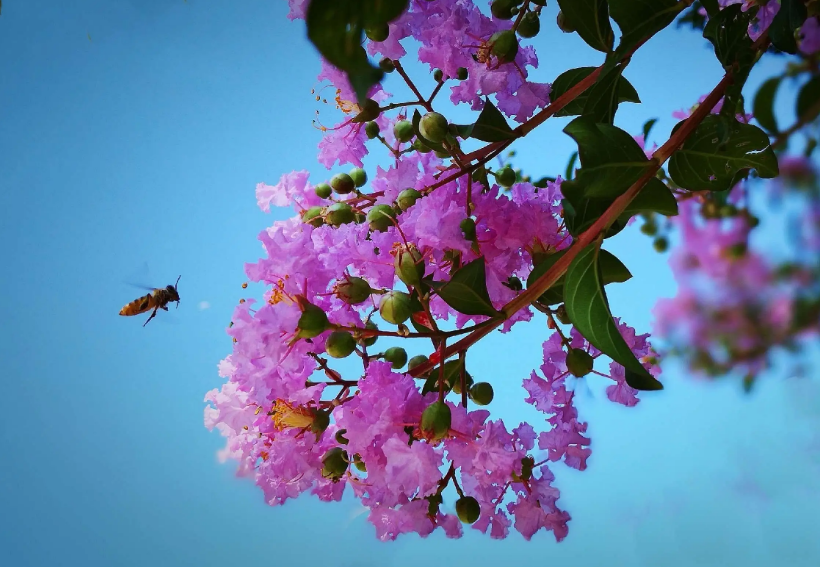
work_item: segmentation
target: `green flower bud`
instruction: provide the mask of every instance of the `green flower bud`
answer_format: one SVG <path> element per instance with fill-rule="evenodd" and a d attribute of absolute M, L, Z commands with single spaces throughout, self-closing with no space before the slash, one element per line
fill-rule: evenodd
<path fill-rule="evenodd" d="M 509 29 L 504 31 L 495 33 L 490 39 L 491 47 L 490 51 L 498 59 L 499 63 L 507 63 L 513 61 L 518 52 L 519 46 L 518 41 L 514 32 Z"/>
<path fill-rule="evenodd" d="M 352 222 L 354 219 L 354 212 L 351 206 L 347 203 L 343 202 L 335 203 L 328 208 L 326 218 L 329 225 L 336 226 L 340 226 Z"/>
<path fill-rule="evenodd" d="M 386 322 L 398 325 L 406 321 L 411 315 L 411 297 L 406 293 L 395 291 L 389 291 L 382 296 L 380 303 L 379 311 L 381 316 Z"/>
<path fill-rule="evenodd" d="M 556 316 L 561 323 L 566 325 L 571 323 L 565 305 L 561 303 L 558 307 L 555 312 Z"/>
<path fill-rule="evenodd" d="M 465 239 L 469 241 L 474 241 L 476 238 L 476 224 L 474 219 L 468 217 L 460 222 L 460 228 L 463 234 Z"/>
<path fill-rule="evenodd" d="M 434 150 L 435 156 L 441 159 L 446 159 L 450 157 L 451 157 L 449 152 L 445 150 L 443 151 Z"/>
<path fill-rule="evenodd" d="M 413 287 L 419 286 L 426 270 L 423 257 L 415 245 L 411 244 L 407 246 L 402 246 L 397 249 L 394 262 L 394 266 L 396 273 L 400 280 L 408 286 Z"/>
<path fill-rule="evenodd" d="M 654 240 L 653 245 L 654 249 L 658 252 L 661 253 L 665 252 L 668 248 L 669 244 L 668 240 L 664 237 L 659 237 Z"/>
<path fill-rule="evenodd" d="M 442 82 L 443 76 L 443 71 L 440 69 L 436 68 L 433 72 L 433 77 L 436 82 Z"/>
<path fill-rule="evenodd" d="M 366 99 L 361 106 L 361 111 L 353 119 L 353 123 L 360 123 L 373 121 L 379 116 L 381 111 L 378 103 L 372 99 Z"/>
<path fill-rule="evenodd" d="M 439 113 L 435 112 L 427 112 L 421 119 L 419 125 L 419 133 L 426 139 L 436 143 L 441 143 L 445 138 L 448 132 L 448 123 L 445 117 Z"/>
<path fill-rule="evenodd" d="M 592 356 L 582 349 L 570 348 L 567 354 L 566 363 L 568 369 L 570 373 L 579 378 L 587 375 L 592 371 L 594 362 Z"/>
<path fill-rule="evenodd" d="M 351 354 L 355 349 L 356 344 L 352 335 L 346 331 L 334 331 L 328 338 L 326 344 L 326 351 L 329 356 L 336 358 L 345 358 Z"/>
<path fill-rule="evenodd" d="M 379 232 L 383 232 L 393 225 L 393 220 L 396 216 L 395 212 L 391 206 L 384 204 L 379 204 L 372 207 L 367 214 L 367 221 L 371 230 Z"/>
<path fill-rule="evenodd" d="M 330 184 L 333 190 L 340 194 L 346 194 L 351 192 L 355 189 L 355 184 L 352 178 L 347 173 L 339 173 L 332 177 L 330 181 Z"/>
<path fill-rule="evenodd" d="M 300 338 L 312 338 L 317 336 L 329 328 L 330 324 L 326 314 L 321 308 L 304 300 L 300 302 L 300 307 L 302 311 L 297 327 L 296 336 Z"/>
<path fill-rule="evenodd" d="M 380 69 L 386 73 L 391 73 L 395 70 L 395 66 L 393 62 L 394 61 L 386 57 L 380 60 L 379 65 Z"/>
<path fill-rule="evenodd" d="M 459 67 L 457 70 L 457 78 L 462 81 L 467 79 L 468 77 L 468 70 L 464 67 Z"/>
<path fill-rule="evenodd" d="M 408 371 L 412 371 L 415 367 L 428 362 L 429 358 L 424 355 L 417 355 L 413 357 L 408 361 Z"/>
<path fill-rule="evenodd" d="M 472 524 L 478 520 L 481 512 L 479 503 L 475 498 L 468 496 L 457 499 L 455 506 L 458 517 L 463 523 Z"/>
<path fill-rule="evenodd" d="M 330 423 L 330 411 L 324 410 L 316 410 L 313 414 L 313 420 L 311 424 L 311 431 L 318 436 L 328 428 Z"/>
<path fill-rule="evenodd" d="M 413 127 L 411 122 L 406 120 L 401 120 L 394 125 L 394 134 L 397 140 L 401 142 L 408 142 L 413 138 L 414 134 Z"/>
<path fill-rule="evenodd" d="M 324 211 L 323 207 L 312 207 L 308 209 L 303 212 L 301 217 L 302 221 L 315 227 L 318 227 L 324 225 L 324 220 L 322 217 Z"/>
<path fill-rule="evenodd" d="M 413 141 L 412 148 L 420 153 L 425 154 L 434 151 L 421 140 L 417 138 Z"/>
<path fill-rule="evenodd" d="M 378 339 L 378 335 L 372 336 L 362 339 L 357 342 L 362 345 L 368 347 L 374 345 Z M 378 330 L 378 328 L 376 324 L 369 320 L 365 325 L 365 329 Z"/>
<path fill-rule="evenodd" d="M 402 211 L 405 211 L 414 205 L 417 200 L 422 197 L 421 193 L 415 189 L 411 188 L 408 188 L 399 193 L 397 199 L 397 203 L 399 207 Z"/>
<path fill-rule="evenodd" d="M 528 12 L 521 20 L 517 29 L 519 35 L 524 38 L 531 38 L 536 36 L 540 30 L 540 20 L 538 14 L 534 12 Z"/>
<path fill-rule="evenodd" d="M 510 166 L 506 166 L 496 172 L 496 179 L 499 184 L 504 187 L 511 187 L 515 182 L 517 177 L 515 172 Z"/>
<path fill-rule="evenodd" d="M 494 0 L 491 5 L 491 12 L 493 17 L 502 20 L 509 20 L 514 16 L 512 11 L 515 5 L 514 0 Z"/>
<path fill-rule="evenodd" d="M 347 433 L 347 429 L 339 429 L 335 434 L 334 438 L 336 442 L 340 444 L 345 445 L 349 443 L 349 441 L 344 435 Z"/>
<path fill-rule="evenodd" d="M 397 370 L 403 367 L 407 362 L 408 357 L 405 349 L 400 347 L 391 347 L 384 351 L 383 356 L 384 360 L 391 363 L 392 369 Z"/>
<path fill-rule="evenodd" d="M 493 400 L 494 392 L 491 384 L 484 382 L 473 384 L 469 391 L 469 397 L 478 405 L 488 405 Z"/>
<path fill-rule="evenodd" d="M 644 234 L 649 236 L 653 236 L 657 234 L 658 228 L 657 224 L 653 221 L 647 221 L 641 226 L 640 231 Z"/>
<path fill-rule="evenodd" d="M 361 168 L 357 168 L 350 169 L 349 175 L 353 182 L 356 187 L 362 187 L 367 181 L 367 175 L 365 171 Z"/>
<path fill-rule="evenodd" d="M 362 278 L 356 277 L 347 277 L 335 285 L 334 290 L 337 297 L 346 303 L 353 305 L 359 304 L 367 300 L 372 293 L 372 289 L 367 281 Z"/>
<path fill-rule="evenodd" d="M 342 477 L 347 470 L 349 462 L 347 453 L 341 447 L 334 447 L 326 452 L 322 458 L 322 476 L 326 478 L 337 480 Z"/>
<path fill-rule="evenodd" d="M 379 135 L 380 129 L 378 123 L 372 121 L 366 123 L 365 128 L 366 136 L 370 139 L 374 139 Z"/>
<path fill-rule="evenodd" d="M 385 23 L 379 26 L 371 28 L 366 28 L 365 31 L 366 36 L 372 41 L 377 42 L 383 42 L 388 38 L 389 34 L 389 27 L 387 23 Z"/>
<path fill-rule="evenodd" d="M 567 33 L 572 33 L 576 31 L 576 28 L 567 20 L 562 11 L 559 10 L 557 17 L 557 24 L 559 28 L 562 32 Z"/>
<path fill-rule="evenodd" d="M 314 189 L 315 194 L 319 197 L 323 199 L 329 198 L 332 193 L 332 188 L 326 183 L 319 183 Z"/>
<path fill-rule="evenodd" d="M 451 425 L 451 410 L 444 402 L 436 401 L 427 407 L 422 414 L 420 424 L 420 431 L 428 438 L 437 441 L 446 437 Z"/>

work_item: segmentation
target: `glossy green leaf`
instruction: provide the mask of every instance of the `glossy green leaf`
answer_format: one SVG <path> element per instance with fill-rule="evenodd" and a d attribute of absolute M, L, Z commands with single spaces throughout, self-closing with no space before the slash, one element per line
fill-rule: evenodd
<path fill-rule="evenodd" d="M 808 123 L 815 119 L 820 111 L 820 76 L 815 76 L 804 85 L 800 90 L 798 94 L 796 106 L 796 111 L 798 118 L 801 122 Z"/>
<path fill-rule="evenodd" d="M 647 141 L 648 141 L 649 135 L 654 125 L 655 125 L 658 119 L 654 118 L 649 120 L 644 124 L 643 129 L 644 144 L 646 145 Z"/>
<path fill-rule="evenodd" d="M 432 286 L 443 301 L 458 312 L 468 315 L 480 315 L 495 316 L 499 314 L 491 302 L 486 285 L 486 273 L 485 260 L 482 256 L 455 271 L 448 282 L 435 282 Z"/>
<path fill-rule="evenodd" d="M 578 156 L 578 152 L 576 150 L 571 156 L 566 168 L 565 173 L 564 180 L 571 180 L 573 177 L 575 168 L 575 164 L 577 160 Z"/>
<path fill-rule="evenodd" d="M 768 29 L 768 33 L 772 43 L 779 50 L 792 54 L 797 54 L 797 45 L 795 33 L 805 22 L 808 14 L 804 0 L 780 0 L 780 7 L 777 13 L 773 19 Z"/>
<path fill-rule="evenodd" d="M 628 269 L 617 257 L 602 248 L 599 260 L 603 285 L 628 281 L 632 276 Z M 535 282 L 539 278 L 551 268 L 565 253 L 566 249 L 548 256 L 534 267 L 527 280 L 527 288 L 531 287 Z M 547 305 L 555 305 L 563 302 L 565 275 L 562 275 L 551 287 L 538 298 L 538 302 Z"/>
<path fill-rule="evenodd" d="M 659 390 L 663 388 L 662 384 L 653 377 L 649 373 L 637 359 L 619 332 L 613 320 L 603 286 L 599 261 L 600 242 L 585 247 L 576 257 L 568 269 L 566 276 L 564 294 L 566 311 L 574 327 L 594 346 L 627 369 L 629 385 L 639 390 Z"/>
<path fill-rule="evenodd" d="M 593 72 L 596 67 L 583 67 L 568 70 L 557 77 L 552 84 L 551 88 L 550 99 L 555 100 Z M 580 115 L 584 113 L 584 109 L 587 104 L 592 89 L 587 89 L 555 114 L 555 116 L 565 116 Z M 639 95 L 633 86 L 624 77 L 619 77 L 617 91 L 618 95 L 617 102 L 625 102 L 640 103 Z"/>
<path fill-rule="evenodd" d="M 778 175 L 777 159 L 770 145 L 769 137 L 758 127 L 721 116 L 708 115 L 677 152 L 672 157 L 669 164 L 669 175 L 681 187 L 695 191 L 702 190 L 721 191 L 731 188 L 750 169 L 755 169 L 759 177 L 772 178 Z M 683 120 L 673 129 L 673 133 L 681 126 Z"/>
<path fill-rule="evenodd" d="M 646 171 L 649 161 L 640 147 L 630 134 L 612 125 L 597 123 L 586 117 L 581 117 L 574 120 L 564 128 L 564 132 L 573 138 L 578 145 L 581 168 L 577 173 L 576 178 L 568 183 L 575 184 L 582 188 L 581 195 L 586 198 L 614 198 L 620 195 Z"/>
<path fill-rule="evenodd" d="M 619 46 L 619 50 L 625 45 L 629 44 L 630 48 L 637 41 L 650 37 L 671 23 L 682 9 L 682 3 L 675 0 L 609 0 L 609 8 L 611 17 L 619 26 L 622 36 Z"/>
<path fill-rule="evenodd" d="M 615 115 L 621 98 L 623 65 L 618 65 L 602 76 L 598 80 L 592 88 L 588 90 L 587 98 L 582 115 L 598 123 L 613 124 Z M 631 102 L 641 102 L 633 88 L 634 98 Z M 623 79 L 624 84 L 631 86 Z"/>
<path fill-rule="evenodd" d="M 357 96 L 359 104 L 363 102 L 370 88 L 382 79 L 383 73 L 379 68 L 370 63 L 362 44 L 364 29 L 384 25 L 400 16 L 406 10 L 410 0 L 311 0 L 306 11 L 306 21 L 309 39 L 328 62 L 345 72 Z"/>
<path fill-rule="evenodd" d="M 574 27 L 581 38 L 594 49 L 606 53 L 612 50 L 614 35 L 609 19 L 607 0 L 558 0 L 559 7 L 567 21 Z"/>
<path fill-rule="evenodd" d="M 753 113 L 755 118 L 761 126 L 770 132 L 776 133 L 778 130 L 777 122 L 774 113 L 774 99 L 781 82 L 781 77 L 773 77 L 764 82 L 756 93 L 753 104 Z"/>
<path fill-rule="evenodd" d="M 487 142 L 493 142 L 509 140 L 517 137 L 517 135 L 510 127 L 507 123 L 502 113 L 486 98 L 484 106 L 477 120 L 473 125 L 457 126 L 459 130 L 459 135 L 465 138 L 469 137 Z"/>
<path fill-rule="evenodd" d="M 669 188 L 657 178 L 651 178 L 635 198 L 630 203 L 620 217 L 614 221 L 605 234 L 605 238 L 609 238 L 619 233 L 626 225 L 631 217 L 636 214 L 650 212 L 658 213 L 667 216 L 674 216 L 678 214 L 677 201 Z M 568 229 L 573 236 L 578 236 L 591 226 L 605 211 L 614 199 L 584 199 L 577 194 L 571 184 L 564 183 L 561 187 L 564 197 L 564 217 Z"/>
<path fill-rule="evenodd" d="M 713 44 L 716 56 L 725 69 L 732 69 L 733 75 L 733 80 L 726 90 L 721 115 L 732 117 L 743 111 L 743 104 L 742 91 L 756 57 L 756 52 L 752 47 L 753 43 L 748 34 L 749 23 L 754 11 L 743 12 L 741 4 L 735 4 L 726 7 L 708 21 L 704 29 L 703 36 Z"/>

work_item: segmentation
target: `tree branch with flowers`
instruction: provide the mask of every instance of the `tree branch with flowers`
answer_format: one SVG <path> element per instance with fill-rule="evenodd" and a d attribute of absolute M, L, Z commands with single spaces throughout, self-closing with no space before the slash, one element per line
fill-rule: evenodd
<path fill-rule="evenodd" d="M 763 129 L 749 123 L 742 94 L 750 70 L 762 58 L 790 52 L 801 62 L 784 73 L 818 75 L 807 30 L 817 29 L 815 1 L 759 2 L 671 0 L 558 0 L 558 29 L 577 34 L 603 57 L 599 67 L 568 69 L 549 84 L 529 81 L 529 68 L 538 66 L 534 43 L 547 26 L 544 0 L 495 0 L 482 7 L 469 0 L 290 0 L 290 19 L 305 19 L 309 37 L 323 58 L 320 78 L 333 84 L 344 120 L 324 131 L 317 158 L 326 168 L 347 164 L 355 167 L 312 186 L 305 170 L 285 174 L 276 186 L 257 186 L 259 207 L 294 206 L 297 216 L 275 224 L 260 235 L 268 256 L 245 268 L 249 278 L 267 285 L 263 302 L 246 301 L 236 308 L 229 330 L 235 349 L 219 366 L 226 383 L 207 395 L 206 426 L 219 429 L 228 441 L 224 455 L 238 461 L 240 473 L 252 477 L 273 506 L 308 491 L 324 501 L 340 500 L 347 489 L 366 506 L 380 540 L 413 532 L 426 536 L 439 527 L 450 537 L 460 537 L 466 524 L 497 539 L 507 537 L 511 525 L 527 539 L 543 528 L 560 540 L 567 536 L 570 514 L 561 508 L 551 466 L 558 462 L 583 471 L 591 454 L 588 427 L 575 406 L 574 382 L 593 373 L 611 380 L 605 395 L 615 403 L 634 407 L 641 391 L 662 389 L 658 351 L 611 312 L 605 286 L 632 278 L 627 266 L 601 246 L 638 217 L 660 250 L 676 224 L 689 236 L 713 203 L 722 221 L 751 223 L 750 209 L 737 206 L 748 185 L 778 176 L 776 148 L 811 126 L 819 111 L 820 87 L 810 82 L 799 92 L 799 122 L 781 133 L 773 123 L 772 99 L 779 83 L 765 83 L 753 106 Z M 676 125 L 667 141 L 654 151 L 644 148 L 653 121 L 637 137 L 614 125 L 619 104 L 641 100 L 624 75 L 633 57 L 674 21 L 702 29 L 725 73 L 712 90 Z M 495 385 L 472 379 L 469 352 L 496 329 L 508 334 L 537 313 L 547 316 L 542 366 L 521 379 L 522 399 L 546 416 L 541 424 L 522 423 L 511 429 L 490 411 Z M 493 161 L 553 116 L 576 116 L 563 130 L 579 146 L 564 175 L 536 179 Z M 439 103 L 449 85 L 449 103 L 468 105 L 476 114 L 469 124 L 452 123 Z M 424 88 L 406 64 L 410 44 L 432 75 L 432 88 Z M 384 89 L 395 78 L 412 96 L 397 101 Z M 381 337 L 402 343 L 377 352 L 375 345 Z M 817 321 L 799 326 L 788 320 L 797 333 L 816 328 Z M 356 371 L 338 370 L 352 360 L 362 363 Z M 778 342 L 757 345 L 762 357 Z M 611 19 L 622 33 L 616 46 Z M 674 299 L 659 308 L 674 312 Z M 725 262 L 745 264 L 742 254 Z M 376 165 L 378 148 L 387 156 Z"/>

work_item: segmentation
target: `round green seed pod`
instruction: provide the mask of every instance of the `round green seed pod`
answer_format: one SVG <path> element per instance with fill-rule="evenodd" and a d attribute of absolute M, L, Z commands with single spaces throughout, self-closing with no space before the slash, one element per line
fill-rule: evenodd
<path fill-rule="evenodd" d="M 380 130 L 378 123 L 372 121 L 366 123 L 365 128 L 366 135 L 368 139 L 372 139 L 376 138 L 379 134 Z"/>
<path fill-rule="evenodd" d="M 499 184 L 504 187 L 511 187 L 515 182 L 517 177 L 515 172 L 510 166 L 505 166 L 496 172 L 496 179 Z"/>
<path fill-rule="evenodd" d="M 346 331 L 334 331 L 328 338 L 325 346 L 327 354 L 334 358 L 345 358 L 351 354 L 355 349 L 356 343 L 352 335 Z"/>
<path fill-rule="evenodd" d="M 356 277 L 347 277 L 338 283 L 334 288 L 336 296 L 347 304 L 354 305 L 362 303 L 368 299 L 372 293 L 372 289 L 367 281 L 362 278 Z"/>
<path fill-rule="evenodd" d="M 378 339 L 378 336 L 372 336 L 360 340 L 359 343 L 360 344 L 367 347 L 374 345 Z M 369 320 L 365 325 L 365 329 L 378 330 L 378 328 L 376 324 Z"/>
<path fill-rule="evenodd" d="M 442 70 L 437 68 L 438 69 L 434 69 L 433 73 L 433 77 L 436 82 L 442 82 L 443 78 L 443 72 Z"/>
<path fill-rule="evenodd" d="M 352 192 L 355 188 L 355 184 L 352 178 L 346 173 L 339 173 L 331 178 L 330 185 L 334 191 L 340 194 L 346 194 Z"/>
<path fill-rule="evenodd" d="M 406 293 L 398 291 L 389 291 L 382 296 L 380 303 L 379 311 L 381 316 L 386 322 L 398 325 L 406 321 L 412 315 L 411 299 L 410 295 Z"/>
<path fill-rule="evenodd" d="M 488 382 L 479 382 L 472 386 L 469 391 L 469 397 L 478 405 L 484 406 L 492 402 L 494 395 L 493 387 Z"/>
<path fill-rule="evenodd" d="M 394 126 L 394 134 L 397 140 L 403 143 L 408 142 L 413 138 L 414 134 L 412 123 L 406 120 L 402 120 L 397 122 Z"/>
<path fill-rule="evenodd" d="M 468 70 L 464 67 L 459 67 L 457 70 L 457 78 L 462 81 L 467 79 L 468 77 Z"/>
<path fill-rule="evenodd" d="M 319 183 L 314 189 L 315 194 L 319 197 L 325 199 L 329 198 L 332 193 L 332 188 L 326 183 Z"/>
<path fill-rule="evenodd" d="M 317 227 L 324 225 L 324 220 L 322 216 L 324 212 L 324 208 L 316 206 L 318 207 L 312 207 L 303 212 L 301 217 L 302 221 L 312 226 Z"/>
<path fill-rule="evenodd" d="M 559 10 L 557 17 L 557 24 L 559 28 L 562 32 L 567 33 L 572 33 L 576 31 L 576 28 L 568 21 L 563 12 Z"/>
<path fill-rule="evenodd" d="M 367 175 L 365 171 L 361 168 L 356 168 L 350 169 L 349 176 L 353 180 L 355 187 L 362 187 L 367 181 Z"/>
<path fill-rule="evenodd" d="M 592 371 L 594 362 L 592 356 L 582 349 L 571 348 L 567 353 L 566 362 L 567 367 L 570 373 L 579 378 L 587 375 Z"/>
<path fill-rule="evenodd" d="M 330 324 L 326 314 L 321 308 L 309 303 L 305 303 L 300 318 L 298 322 L 296 335 L 300 338 L 312 338 L 317 336 L 329 328 Z"/>
<path fill-rule="evenodd" d="M 428 406 L 423 412 L 421 417 L 420 428 L 423 434 L 434 440 L 439 440 L 446 437 L 450 428 L 452 416 L 450 408 L 444 402 L 436 401 Z"/>
<path fill-rule="evenodd" d="M 405 349 L 400 347 L 391 347 L 384 351 L 383 356 L 384 360 L 391 363 L 392 369 L 397 370 L 403 367 L 407 362 L 408 357 Z"/>
<path fill-rule="evenodd" d="M 474 241 L 476 238 L 476 224 L 474 219 L 468 217 L 461 221 L 460 228 L 463 234 L 465 239 L 469 241 Z"/>
<path fill-rule="evenodd" d="M 657 252 L 662 253 L 668 249 L 669 245 L 668 239 L 664 237 L 659 237 L 654 240 L 653 245 L 654 248 Z"/>
<path fill-rule="evenodd" d="M 396 201 L 399 207 L 403 211 L 405 211 L 414 205 L 417 200 L 422 197 L 421 193 L 415 189 L 411 188 L 408 188 L 399 193 Z"/>
<path fill-rule="evenodd" d="M 394 61 L 386 57 L 380 60 L 379 65 L 380 69 L 386 73 L 391 73 L 395 70 L 395 66 L 393 62 Z"/>
<path fill-rule="evenodd" d="M 396 215 L 395 212 L 391 206 L 384 204 L 379 204 L 372 207 L 367 214 L 367 221 L 371 230 L 379 232 L 383 232 L 393 225 L 393 221 Z"/>
<path fill-rule="evenodd" d="M 408 361 L 408 371 L 412 371 L 415 367 L 428 362 L 429 358 L 424 355 L 417 355 L 413 357 Z"/>
<path fill-rule="evenodd" d="M 341 447 L 334 447 L 326 452 L 322 459 L 322 475 L 328 478 L 337 479 L 341 478 L 347 470 L 349 462 L 347 454 Z"/>
<path fill-rule="evenodd" d="M 326 219 L 329 224 L 333 226 L 340 226 L 352 222 L 354 219 L 354 212 L 351 206 L 343 201 L 339 203 L 335 203 L 328 208 L 327 211 Z"/>
<path fill-rule="evenodd" d="M 365 31 L 366 36 L 372 41 L 377 42 L 382 42 L 386 40 L 389 36 L 389 27 L 387 23 L 371 28 L 366 28 Z"/>
<path fill-rule="evenodd" d="M 463 523 L 472 524 L 479 519 L 481 510 L 478 502 L 475 498 L 468 496 L 457 499 L 455 506 L 458 517 Z"/>
<path fill-rule="evenodd" d="M 445 117 L 439 113 L 435 112 L 427 112 L 421 119 L 419 125 L 419 133 L 426 139 L 436 143 L 440 143 L 444 140 L 448 133 L 448 123 Z"/>
<path fill-rule="evenodd" d="M 521 20 L 517 29 L 518 35 L 524 38 L 531 38 L 536 36 L 540 30 L 540 20 L 538 14 L 534 12 L 528 12 Z"/>
<path fill-rule="evenodd" d="M 513 9 L 516 3 L 512 0 L 494 0 L 491 5 L 491 12 L 493 17 L 502 20 L 510 20 L 513 16 Z"/>
<path fill-rule="evenodd" d="M 504 31 L 495 33 L 490 39 L 491 47 L 491 53 L 497 58 L 500 63 L 507 63 L 513 61 L 518 52 L 519 47 L 518 40 L 514 32 L 509 29 Z"/>

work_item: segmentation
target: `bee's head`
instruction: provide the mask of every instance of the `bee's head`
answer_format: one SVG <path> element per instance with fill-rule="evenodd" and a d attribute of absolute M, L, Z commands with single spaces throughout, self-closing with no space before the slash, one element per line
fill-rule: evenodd
<path fill-rule="evenodd" d="M 170 295 L 172 299 L 170 300 L 177 302 L 177 307 L 178 309 L 178 304 L 180 300 L 180 296 L 179 296 L 177 288 L 180 277 L 181 278 L 181 274 L 173 286 L 169 285 L 166 288 L 166 290 Z"/>

